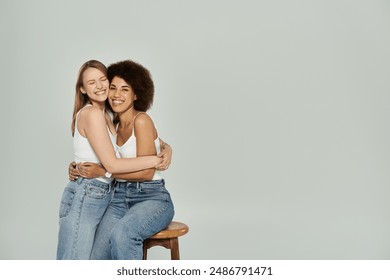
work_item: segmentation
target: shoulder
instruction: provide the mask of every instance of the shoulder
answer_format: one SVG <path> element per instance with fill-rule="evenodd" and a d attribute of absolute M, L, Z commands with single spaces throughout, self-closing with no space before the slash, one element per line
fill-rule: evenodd
<path fill-rule="evenodd" d="M 134 125 L 136 137 L 140 133 L 147 133 L 148 131 L 153 133 L 157 132 L 156 131 L 152 118 L 147 114 L 146 113 L 142 113 L 138 114 L 134 121 Z"/>
<path fill-rule="evenodd" d="M 102 114 L 102 110 L 94 106 L 87 106 L 85 107 L 79 111 L 81 115 L 82 114 L 84 115 L 88 115 L 93 114 L 91 115 L 98 114 Z"/>
<path fill-rule="evenodd" d="M 138 127 L 139 126 L 144 126 L 153 125 L 153 121 L 152 119 L 147 113 L 141 112 L 136 117 L 134 121 L 134 125 Z"/>
<path fill-rule="evenodd" d="M 88 121 L 93 120 L 99 119 L 100 118 L 104 118 L 104 116 L 101 109 L 98 108 L 94 106 L 88 106 L 80 110 L 79 116 L 80 114 L 80 118 L 82 118 Z"/>

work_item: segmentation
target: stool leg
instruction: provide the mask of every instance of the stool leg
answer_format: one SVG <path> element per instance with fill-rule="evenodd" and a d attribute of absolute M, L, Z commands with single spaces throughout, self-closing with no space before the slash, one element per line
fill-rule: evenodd
<path fill-rule="evenodd" d="M 146 245 L 144 242 L 143 247 L 143 260 L 147 260 L 147 246 L 144 245 Z"/>
<path fill-rule="evenodd" d="M 178 238 L 171 238 L 170 241 L 171 256 L 171 260 L 180 260 L 179 249 Z"/>

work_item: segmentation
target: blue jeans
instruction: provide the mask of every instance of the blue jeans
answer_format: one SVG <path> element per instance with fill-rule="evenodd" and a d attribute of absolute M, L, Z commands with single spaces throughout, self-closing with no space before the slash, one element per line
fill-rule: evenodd
<path fill-rule="evenodd" d="M 59 230 L 57 252 L 57 259 L 61 260 L 68 259 L 90 259 L 94 239 L 97 227 L 100 222 L 112 199 L 113 195 L 113 183 L 104 183 L 95 179 L 90 179 L 80 178 L 75 181 L 70 181 L 64 190 L 59 211 Z"/>
<path fill-rule="evenodd" d="M 115 186 L 114 197 L 101 222 L 98 227 L 92 252 L 91 259 L 108 259 L 131 260 L 141 260 L 143 256 L 143 241 L 154 234 L 166 228 L 172 220 L 174 215 L 174 207 L 169 193 L 166 189 L 164 180 L 153 180 L 155 181 L 137 182 L 116 182 Z"/>

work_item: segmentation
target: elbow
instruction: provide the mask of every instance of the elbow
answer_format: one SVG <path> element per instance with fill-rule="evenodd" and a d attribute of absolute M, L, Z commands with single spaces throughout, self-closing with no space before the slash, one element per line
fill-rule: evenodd
<path fill-rule="evenodd" d="M 118 170 L 116 169 L 114 165 L 110 164 L 103 164 L 103 165 L 107 172 L 113 174 L 113 173 L 117 173 Z"/>

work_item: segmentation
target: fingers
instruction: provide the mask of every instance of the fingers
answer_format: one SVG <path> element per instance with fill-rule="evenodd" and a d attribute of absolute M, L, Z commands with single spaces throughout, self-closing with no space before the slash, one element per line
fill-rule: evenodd
<path fill-rule="evenodd" d="M 92 164 L 88 163 L 81 163 L 75 164 L 77 163 L 73 162 L 69 165 L 68 174 L 69 172 L 69 180 L 73 180 L 71 181 L 78 179 L 78 177 L 91 178 L 91 174 L 90 173 Z"/>
<path fill-rule="evenodd" d="M 160 171 L 164 171 L 168 169 L 170 164 L 171 163 L 164 162 L 162 162 L 155 167 L 155 168 Z"/>
<path fill-rule="evenodd" d="M 79 171 L 79 176 L 86 178 L 90 177 L 87 175 L 89 175 L 88 171 L 84 170 L 80 170 L 82 171 Z"/>
<path fill-rule="evenodd" d="M 68 172 L 69 180 L 73 181 L 77 179 L 79 175 L 79 174 L 76 168 L 76 164 L 74 162 L 69 165 Z"/>
<path fill-rule="evenodd" d="M 160 171 L 164 171 L 167 170 L 169 166 L 158 166 L 157 165 L 156 170 Z"/>
<path fill-rule="evenodd" d="M 78 168 L 78 173 L 81 175 L 79 176 L 83 176 L 83 178 L 86 171 L 86 167 L 82 165 L 79 165 Z"/>
<path fill-rule="evenodd" d="M 74 161 L 69 164 L 69 170 L 71 168 L 75 168 L 76 167 L 76 163 Z"/>
<path fill-rule="evenodd" d="M 171 161 L 171 157 L 170 157 L 165 153 L 163 152 L 159 154 L 158 153 L 157 157 L 162 159 L 162 163 L 165 165 L 170 165 Z"/>
<path fill-rule="evenodd" d="M 84 162 L 79 164 L 81 165 L 79 166 L 88 167 L 93 165 L 93 164 L 88 162 Z"/>
<path fill-rule="evenodd" d="M 164 155 L 163 154 L 162 160 L 162 164 L 166 166 L 169 166 L 171 164 L 171 160 L 170 160 L 171 158 Z"/>
<path fill-rule="evenodd" d="M 78 171 L 79 175 L 85 178 L 93 178 L 93 176 L 91 176 L 91 167 L 92 165 L 87 163 L 83 163 L 78 165 Z"/>

